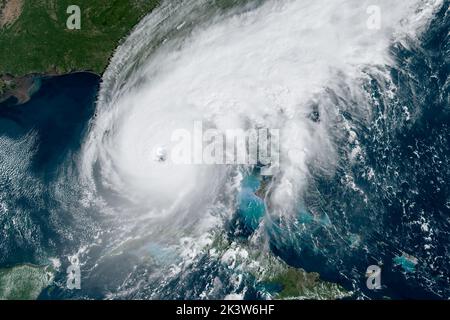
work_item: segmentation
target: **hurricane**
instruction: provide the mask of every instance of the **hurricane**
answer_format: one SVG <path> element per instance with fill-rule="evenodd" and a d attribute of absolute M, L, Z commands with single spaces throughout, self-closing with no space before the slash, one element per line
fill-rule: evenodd
<path fill-rule="evenodd" d="M 301 268 L 307 272 L 318 272 L 322 280 L 340 285 L 332 288 L 336 298 L 418 297 L 449 298 L 449 162 L 448 1 L 415 0 L 401 1 L 375 0 L 273 0 L 179 1 L 165 1 L 138 24 L 116 50 L 101 81 L 93 109 L 78 130 L 72 146 L 58 150 L 49 165 L 39 165 L 44 144 L 37 128 L 18 136 L 1 136 L 0 212 L 23 217 L 3 230 L 2 253 L 14 250 L 9 229 L 24 230 L 26 225 L 36 225 L 31 233 L 20 235 L 21 241 L 31 246 L 22 253 L 41 263 L 58 256 L 63 266 L 75 262 L 81 266 L 83 290 L 66 293 L 63 267 L 56 278 L 56 289 L 50 295 L 89 298 L 201 299 L 246 298 L 268 299 L 277 296 L 273 281 L 282 268 Z M 279 133 L 276 154 L 280 162 L 268 175 L 260 161 L 210 164 L 195 156 L 195 145 L 209 142 L 203 135 L 197 139 L 195 131 L 217 133 L 214 146 L 227 140 L 229 131 L 250 132 L 264 129 Z M 366 288 L 366 269 L 371 265 L 381 265 L 385 286 L 380 294 Z M 177 131 L 189 135 L 188 163 L 173 162 Z M 29 215 L 30 202 L 41 209 L 42 215 Z"/>

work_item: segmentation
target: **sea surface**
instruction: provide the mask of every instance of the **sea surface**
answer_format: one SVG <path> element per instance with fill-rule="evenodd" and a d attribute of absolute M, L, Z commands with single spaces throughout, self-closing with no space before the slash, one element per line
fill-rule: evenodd
<path fill-rule="evenodd" d="M 331 143 L 338 145 L 335 169 L 331 175 L 312 168 L 309 172 L 314 183 L 308 184 L 296 206 L 293 222 L 286 227 L 285 220 L 267 216 L 272 204 L 257 191 L 271 183 L 271 179 L 263 181 L 257 170 L 246 172 L 231 215 L 221 227 L 230 242 L 245 243 L 263 229 L 267 236 L 267 246 L 272 254 L 291 266 L 319 273 L 323 280 L 338 284 L 353 292 L 351 298 L 450 299 L 450 128 L 449 43 L 450 19 L 445 5 L 436 13 L 417 42 L 391 44 L 389 50 L 396 63 L 384 75 L 369 72 L 360 89 L 366 93 L 371 113 L 368 120 L 352 110 L 358 103 L 329 89 L 326 97 L 339 107 L 336 125 L 350 124 L 356 139 L 335 135 Z M 41 78 L 39 88 L 25 104 L 20 105 L 12 98 L 0 104 L 0 269 L 23 264 L 53 265 L 56 283 L 41 292 L 40 299 L 89 298 L 222 298 L 234 290 L 246 298 L 265 298 L 252 279 L 247 277 L 234 287 L 228 269 L 206 255 L 174 273 L 173 278 L 163 279 L 158 271 L 170 269 L 182 260 L 195 259 L 162 237 L 160 229 L 144 234 L 154 224 L 152 218 L 122 215 L 121 210 L 127 205 L 116 191 L 109 192 L 115 180 L 101 181 L 102 174 L 121 171 L 108 170 L 110 162 L 93 161 L 92 170 L 96 194 L 90 193 L 83 179 L 83 151 L 97 116 L 97 101 L 102 80 L 94 74 L 81 72 L 62 76 Z M 66 290 L 66 270 L 73 262 L 81 267 L 83 283 L 81 290 Z M 108 140 L 122 124 L 120 117 L 99 140 L 107 145 L 105 154 L 111 156 L 122 149 L 121 140 Z M 372 264 L 382 268 L 382 289 L 375 291 L 367 289 L 365 271 Z M 184 234 L 171 230 L 171 237 L 198 243 L 204 238 L 191 240 Z M 321 114 L 313 108 L 311 122 L 321 122 Z M 211 290 L 211 283 L 224 282 L 215 290 Z M 277 285 L 264 291 L 278 291 Z M 134 82 L 146 82 L 144 76 Z M 349 154 L 354 155 L 354 161 L 349 161 Z M 134 199 L 125 199 L 134 205 Z"/>

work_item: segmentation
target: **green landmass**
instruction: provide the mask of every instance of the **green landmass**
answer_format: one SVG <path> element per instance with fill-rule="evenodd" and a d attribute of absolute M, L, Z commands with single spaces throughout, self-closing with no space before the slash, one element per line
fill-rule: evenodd
<path fill-rule="evenodd" d="M 44 0 L 35 1 L 24 0 L 19 16 L 15 21 L 0 28 L 0 74 L 10 74 L 18 77 L 33 73 L 42 74 L 48 73 L 55 74 L 61 74 L 76 71 L 91 71 L 101 75 L 104 71 L 113 52 L 119 43 L 132 29 L 142 17 L 158 5 L 159 0 Z M 71 5 L 78 5 L 81 10 L 81 30 L 68 30 L 66 23 L 69 16 L 66 9 Z M 0 0 L 0 2 L 4 8 L 7 1 L 12 0 Z"/>
<path fill-rule="evenodd" d="M 4 95 L 7 92 L 13 89 L 14 89 L 15 85 L 14 82 L 10 81 L 7 81 L 0 78 L 0 96 Z"/>
<path fill-rule="evenodd" d="M 20 265 L 12 268 L 4 269 L 0 269 L 0 300 L 33 300 L 37 299 L 42 290 L 51 284 L 53 280 L 53 272 L 49 266 L 36 266 L 25 264 L 27 265 Z"/>
<path fill-rule="evenodd" d="M 262 292 L 266 292 L 269 298 L 273 299 L 286 300 L 294 299 L 303 300 L 330 300 L 341 299 L 352 296 L 353 292 L 347 290 L 338 284 L 322 280 L 319 274 L 314 272 L 308 272 L 303 269 L 291 267 L 264 247 L 265 242 L 258 233 L 253 238 L 248 241 L 230 243 L 223 235 L 217 235 L 213 242 L 209 248 L 209 255 L 215 256 L 228 266 L 230 263 L 234 266 L 230 268 L 237 270 L 240 273 L 247 273 L 251 275 L 255 278 L 256 285 Z"/>
<path fill-rule="evenodd" d="M 267 283 L 277 285 L 281 285 L 282 290 L 275 295 L 275 299 L 304 299 L 331 300 L 348 296 L 344 289 L 337 284 L 328 282 L 322 281 L 318 273 L 308 273 L 302 269 L 297 269 L 290 267 L 286 267 L 286 268 L 271 278 L 267 279 Z"/>

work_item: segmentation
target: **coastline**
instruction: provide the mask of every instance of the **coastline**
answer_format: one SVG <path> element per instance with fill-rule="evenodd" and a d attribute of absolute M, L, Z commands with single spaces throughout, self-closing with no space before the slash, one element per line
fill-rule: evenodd
<path fill-rule="evenodd" d="M 160 0 L 150 0 L 141 5 L 137 6 L 135 2 L 128 0 L 114 6 L 121 9 L 127 8 L 122 13 L 122 19 L 110 24 L 99 23 L 99 18 L 106 19 L 110 16 L 111 4 L 105 6 L 94 3 L 85 6 L 86 13 L 84 17 L 85 25 L 87 29 L 80 33 L 66 30 L 60 26 L 60 22 L 68 19 L 66 15 L 49 18 L 51 10 L 37 3 L 25 2 L 17 11 L 12 11 L 6 24 L 0 25 L 0 49 L 0 58 L 2 66 L 0 73 L 0 104 L 10 99 L 15 99 L 14 104 L 19 105 L 28 102 L 35 91 L 39 89 L 40 80 L 50 77 L 69 75 L 76 73 L 91 73 L 101 78 L 117 49 L 146 15 L 159 6 Z M 53 34 L 54 44 L 46 43 L 44 47 L 36 47 L 35 37 L 30 38 L 29 34 L 34 34 L 34 23 L 43 17 L 47 24 L 41 28 L 44 33 Z M 42 53 L 42 58 L 46 61 L 41 64 L 26 63 L 22 60 L 13 57 L 20 57 L 30 50 L 37 50 Z M 4 51 L 19 39 L 23 39 L 18 43 L 26 43 L 30 45 L 15 47 L 15 55 L 8 50 Z M 60 48 L 69 48 L 58 55 L 53 54 L 56 46 Z M 54 3 L 55 8 L 59 8 L 60 4 L 53 0 L 49 0 L 49 3 Z M 10 4 L 15 1 L 4 0 L 4 4 Z M 72 50 L 75 42 L 79 50 Z M 0 19 L 4 16 L 0 7 Z M 95 44 L 102 43 L 100 48 Z M 61 61 L 60 56 L 66 57 Z"/>
<path fill-rule="evenodd" d="M 10 74 L 0 75 L 0 84 L 5 82 L 6 86 L 6 90 L 2 93 L 0 90 L 0 103 L 4 102 L 11 98 L 16 99 L 15 105 L 20 105 L 25 103 L 29 101 L 32 95 L 39 89 L 41 80 L 51 77 L 56 77 L 63 76 L 80 73 L 90 73 L 99 77 L 103 76 L 93 71 L 81 71 L 73 71 L 66 73 L 58 73 L 54 72 L 42 73 L 33 73 L 18 77 Z"/>

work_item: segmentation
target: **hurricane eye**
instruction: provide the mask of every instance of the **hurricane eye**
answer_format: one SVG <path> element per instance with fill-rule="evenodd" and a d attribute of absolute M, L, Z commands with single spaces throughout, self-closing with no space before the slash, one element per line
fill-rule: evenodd
<path fill-rule="evenodd" d="M 167 159 L 167 149 L 163 146 L 157 146 L 154 152 L 154 161 L 159 162 L 165 162 Z"/>

